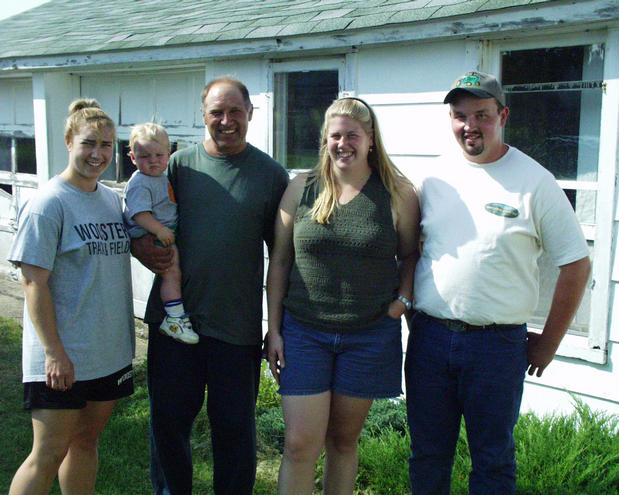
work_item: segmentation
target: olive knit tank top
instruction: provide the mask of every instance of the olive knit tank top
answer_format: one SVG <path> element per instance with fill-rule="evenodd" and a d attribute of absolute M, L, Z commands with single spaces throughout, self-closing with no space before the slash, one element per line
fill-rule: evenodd
<path fill-rule="evenodd" d="M 328 224 L 320 224 L 311 219 L 311 209 L 318 194 L 318 182 L 306 185 L 295 215 L 293 236 L 295 255 L 284 305 L 294 318 L 308 325 L 328 332 L 349 333 L 374 324 L 386 315 L 389 305 L 397 295 L 398 281 L 396 256 L 397 248 L 397 234 L 393 225 L 390 197 L 377 172 L 373 172 L 361 191 L 349 202 L 336 208 Z"/>

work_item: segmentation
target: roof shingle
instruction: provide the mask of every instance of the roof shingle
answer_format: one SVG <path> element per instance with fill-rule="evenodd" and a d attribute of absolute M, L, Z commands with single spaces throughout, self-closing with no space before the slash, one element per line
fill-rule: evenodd
<path fill-rule="evenodd" d="M 120 2 L 113 0 L 53 0 L 0 22 L 0 58 L 89 53 L 123 50 L 129 48 L 142 48 L 211 43 L 222 40 L 238 41 L 264 39 L 338 32 L 349 33 L 400 23 L 412 23 L 473 14 L 483 11 L 486 16 L 491 11 L 556 0 L 295 0 L 139 0 Z"/>

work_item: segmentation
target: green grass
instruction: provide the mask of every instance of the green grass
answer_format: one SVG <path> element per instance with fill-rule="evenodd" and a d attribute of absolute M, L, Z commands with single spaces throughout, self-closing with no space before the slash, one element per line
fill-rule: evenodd
<path fill-rule="evenodd" d="M 518 495 L 616 495 L 619 491 L 619 418 L 593 412 L 576 399 L 573 414 L 538 418 L 530 413 L 521 417 L 515 431 L 518 467 Z M 100 445 L 100 463 L 96 495 L 136 495 L 152 493 L 149 476 L 148 398 L 145 380 L 145 365 L 136 368 L 135 395 L 120 402 L 102 435 Z M 356 495 L 403 495 L 409 493 L 407 462 L 410 442 L 406 426 L 405 405 L 400 401 L 375 401 L 361 436 Z M 30 451 L 32 440 L 30 414 L 22 410 L 21 362 L 21 328 L 14 321 L 0 317 L 0 459 L 0 493 L 6 493 L 14 472 Z M 284 426 L 276 386 L 263 365 L 263 376 L 257 410 L 258 466 L 254 495 L 272 495 L 276 493 L 277 477 L 283 444 Z M 204 409 L 195 422 L 192 442 L 194 462 L 194 493 L 212 493 L 212 461 L 210 447 L 210 429 Z M 452 495 L 466 495 L 470 466 L 466 438 L 462 428 L 457 448 L 452 485 Z M 315 494 L 320 493 L 323 461 L 321 456 L 316 473 Z M 59 491 L 56 483 L 51 493 L 57 495 Z"/>
<path fill-rule="evenodd" d="M 0 459 L 0 493 L 7 493 L 12 476 L 17 468 L 30 451 L 32 442 L 32 437 L 30 415 L 23 412 L 22 406 L 23 388 L 21 384 L 21 327 L 12 320 L 0 318 L 0 425 Z"/>

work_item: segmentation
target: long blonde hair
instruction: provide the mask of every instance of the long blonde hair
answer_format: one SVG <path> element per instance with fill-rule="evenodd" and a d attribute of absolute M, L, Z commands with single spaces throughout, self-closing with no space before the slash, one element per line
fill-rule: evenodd
<path fill-rule="evenodd" d="M 403 186 L 409 182 L 390 159 L 384 147 L 377 120 L 374 112 L 368 104 L 359 98 L 345 97 L 334 101 L 326 110 L 321 132 L 319 160 L 316 166 L 310 175 L 310 183 L 318 182 L 320 191 L 311 211 L 312 219 L 321 224 L 329 223 L 329 219 L 338 206 L 338 192 L 334 172 L 327 145 L 329 121 L 335 116 L 351 118 L 359 122 L 364 131 L 373 139 L 373 144 L 368 153 L 367 160 L 371 169 L 378 172 L 385 187 L 391 196 L 392 209 L 396 209 L 403 193 Z"/>

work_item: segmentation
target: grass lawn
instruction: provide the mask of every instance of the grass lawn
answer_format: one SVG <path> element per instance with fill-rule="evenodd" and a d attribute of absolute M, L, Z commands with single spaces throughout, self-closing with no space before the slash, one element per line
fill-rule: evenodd
<path fill-rule="evenodd" d="M 519 495 L 616 495 L 619 491 L 619 419 L 594 412 L 576 401 L 574 414 L 539 418 L 531 414 L 523 415 L 516 428 Z M 97 495 L 139 495 L 152 493 L 149 476 L 148 401 L 144 365 L 139 365 L 136 371 L 134 396 L 120 401 L 101 438 L 99 474 L 96 489 Z M 404 405 L 395 401 L 376 401 L 363 431 L 359 449 L 360 456 L 356 495 L 404 495 L 409 493 L 407 465 L 409 446 Z M 30 414 L 22 410 L 21 361 L 21 327 L 13 321 L 0 317 L 0 459 L 0 493 L 7 493 L 14 472 L 30 451 L 32 440 Z M 275 495 L 284 427 L 275 385 L 265 368 L 257 410 L 258 468 L 255 495 Z M 212 494 L 212 464 L 208 421 L 203 410 L 195 423 L 193 441 L 194 471 L 194 494 Z M 452 486 L 452 495 L 466 495 L 470 466 L 465 435 L 462 430 L 457 449 Z M 315 494 L 321 493 L 322 458 L 317 469 Z M 60 494 L 56 483 L 51 494 Z"/>

